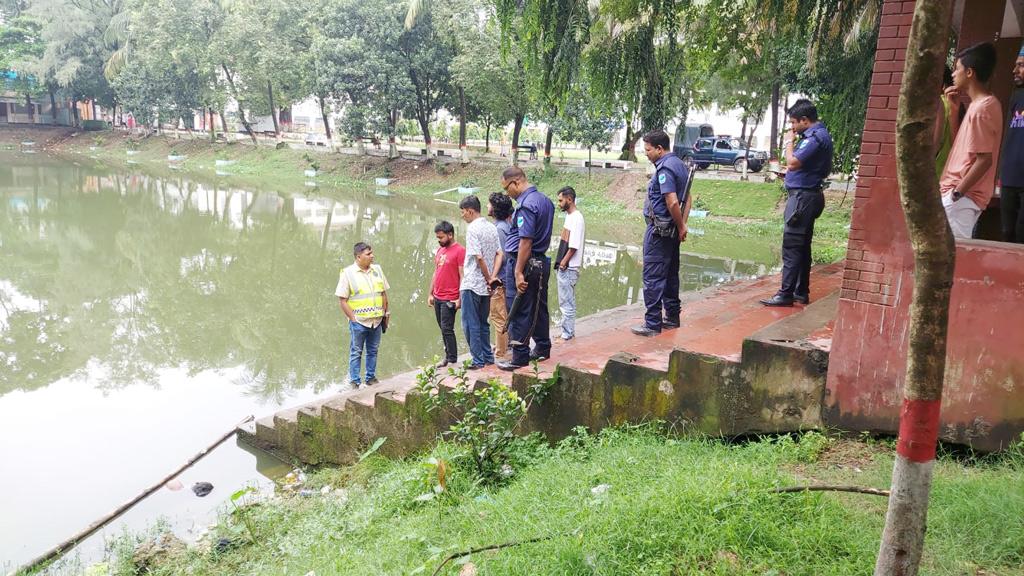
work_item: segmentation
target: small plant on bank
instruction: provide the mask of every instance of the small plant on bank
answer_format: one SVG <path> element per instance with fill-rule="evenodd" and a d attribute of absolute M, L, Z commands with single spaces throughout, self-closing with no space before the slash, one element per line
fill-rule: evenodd
<path fill-rule="evenodd" d="M 320 164 L 318 160 L 312 156 L 307 152 L 303 154 L 304 161 L 306 161 L 310 168 L 316 172 L 320 172 Z"/>
<path fill-rule="evenodd" d="M 486 483 L 496 484 L 508 479 L 514 472 L 509 463 L 509 450 L 516 431 L 533 405 L 543 402 L 557 380 L 557 369 L 550 378 L 541 378 L 538 365 L 534 362 L 532 380 L 523 397 L 496 378 L 489 379 L 482 387 L 474 389 L 474 382 L 467 374 L 467 365 L 448 369 L 448 376 L 454 379 L 454 388 L 441 384 L 446 379 L 435 366 L 429 366 L 417 375 L 417 389 L 425 399 L 425 407 L 428 412 L 441 413 L 455 421 L 444 435 L 465 448 L 474 465 L 474 469 L 478 479 Z"/>
<path fill-rule="evenodd" d="M 106 140 L 102 137 L 104 136 L 97 135 L 92 138 L 92 139 L 94 146 L 99 147 L 103 145 L 105 141 Z"/>

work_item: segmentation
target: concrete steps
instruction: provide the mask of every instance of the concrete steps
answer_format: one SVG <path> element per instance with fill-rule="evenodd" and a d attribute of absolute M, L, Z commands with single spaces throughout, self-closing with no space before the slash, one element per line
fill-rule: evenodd
<path fill-rule="evenodd" d="M 812 305 L 767 309 L 756 301 L 773 294 L 779 278 L 767 277 L 685 295 L 680 327 L 649 339 L 632 335 L 630 328 L 642 322 L 643 308 L 639 304 L 610 310 L 579 321 L 575 340 L 555 343 L 552 360 L 541 363 L 541 378 L 549 377 L 557 365 L 559 380 L 548 399 L 530 413 L 522 432 L 539 430 L 556 439 L 580 425 L 596 430 L 609 425 L 663 418 L 693 432 L 728 436 L 819 427 L 831 331 L 841 278 L 841 264 L 816 268 L 812 274 Z M 263 418 L 238 432 L 244 441 L 306 463 L 350 463 L 378 437 L 389 437 L 380 452 L 390 456 L 403 456 L 429 446 L 450 423 L 437 414 L 428 412 L 415 389 L 416 371 L 393 376 L 375 387 L 334 395 Z M 530 366 L 509 374 L 492 367 L 471 373 L 478 385 L 495 378 L 522 392 L 535 376 Z"/>

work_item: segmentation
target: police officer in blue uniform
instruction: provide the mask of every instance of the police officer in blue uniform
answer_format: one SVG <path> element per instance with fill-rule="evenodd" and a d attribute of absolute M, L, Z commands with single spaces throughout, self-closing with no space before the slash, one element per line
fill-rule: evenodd
<path fill-rule="evenodd" d="M 551 343 L 549 331 L 548 288 L 552 261 L 546 254 L 550 244 L 555 210 L 553 202 L 530 184 L 521 168 L 513 166 L 503 171 L 501 183 L 504 190 L 517 204 L 504 248 L 507 260 L 505 281 L 507 303 L 509 311 L 508 323 L 512 354 L 511 361 L 497 363 L 500 369 L 510 371 L 529 364 L 530 360 L 544 360 L 551 356 Z M 535 345 L 532 351 L 529 347 L 531 336 Z"/>
<path fill-rule="evenodd" d="M 788 195 L 784 216 L 785 223 L 782 248 L 783 271 L 781 288 L 772 298 L 760 300 L 765 306 L 790 307 L 796 302 L 807 305 L 810 301 L 809 280 L 811 261 L 811 245 L 814 229 L 814 221 L 822 214 L 825 204 L 823 187 L 832 170 L 833 152 L 833 142 L 825 126 L 819 121 L 816 108 L 810 100 L 800 98 L 788 111 L 791 130 L 785 141 L 785 157 L 787 169 L 784 182 Z"/>
<path fill-rule="evenodd" d="M 663 130 L 654 130 L 643 137 L 646 157 L 655 165 L 655 172 L 649 184 L 644 206 L 644 216 L 647 223 L 643 246 L 643 293 L 646 309 L 644 325 L 632 328 L 632 332 L 638 335 L 650 337 L 660 333 L 664 329 L 678 328 L 680 324 L 679 271 L 680 263 L 680 243 L 686 240 L 687 230 L 686 224 L 691 206 L 687 185 L 689 170 L 683 162 L 670 151 L 671 145 L 668 135 Z"/>

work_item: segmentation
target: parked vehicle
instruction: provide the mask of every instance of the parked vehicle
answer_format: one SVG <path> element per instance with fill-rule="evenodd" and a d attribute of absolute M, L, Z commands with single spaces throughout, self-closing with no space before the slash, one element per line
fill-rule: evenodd
<path fill-rule="evenodd" d="M 767 152 L 756 150 L 748 150 L 739 139 L 726 136 L 699 138 L 693 146 L 690 154 L 696 166 L 700 169 L 706 169 L 712 164 L 723 166 L 731 166 L 738 172 L 742 172 L 745 162 L 748 170 L 755 173 L 761 171 L 767 162 L 768 156 Z"/>
<path fill-rule="evenodd" d="M 693 154 L 693 148 L 699 138 L 715 137 L 714 127 L 709 124 L 688 124 L 679 126 L 676 131 L 673 150 L 676 156 L 684 160 Z"/>

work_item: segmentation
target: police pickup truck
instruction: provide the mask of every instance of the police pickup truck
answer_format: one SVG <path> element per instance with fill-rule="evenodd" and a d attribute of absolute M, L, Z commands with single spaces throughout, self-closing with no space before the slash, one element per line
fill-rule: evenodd
<path fill-rule="evenodd" d="M 745 162 L 748 170 L 755 173 L 761 171 L 767 162 L 768 156 L 766 152 L 755 150 L 748 150 L 738 138 L 723 136 L 703 137 L 696 140 L 693 145 L 692 149 L 686 152 L 686 156 L 690 157 L 695 165 L 700 169 L 706 169 L 712 164 L 724 166 L 731 166 L 738 172 L 742 172 Z"/>

